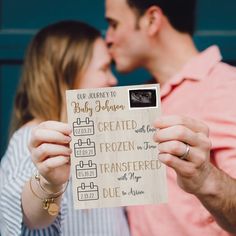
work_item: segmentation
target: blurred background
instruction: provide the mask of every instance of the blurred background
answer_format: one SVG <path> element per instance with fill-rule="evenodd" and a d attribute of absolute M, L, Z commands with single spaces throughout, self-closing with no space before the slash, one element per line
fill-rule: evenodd
<path fill-rule="evenodd" d="M 50 23 L 65 19 L 76 19 L 84 21 L 98 28 L 104 33 L 107 25 L 104 19 L 104 0 L 59 0 L 55 1 L 41 0 L 0 0 L 0 160 L 4 153 L 8 142 L 8 131 L 13 102 L 16 88 L 18 83 L 25 50 L 32 36 L 36 33 L 38 29 Z M 219 46 L 223 55 L 224 61 L 236 65 L 236 0 L 198 0 L 197 13 L 196 32 L 194 38 L 198 48 L 202 50 L 210 45 L 215 44 Z M 123 85 L 140 84 L 149 79 L 149 75 L 143 70 L 139 70 L 129 75 L 122 75 L 116 74 L 119 80 L 119 85 Z"/>

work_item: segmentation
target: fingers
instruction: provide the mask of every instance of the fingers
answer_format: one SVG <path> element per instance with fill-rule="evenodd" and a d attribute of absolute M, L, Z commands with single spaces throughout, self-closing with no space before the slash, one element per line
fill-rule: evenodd
<path fill-rule="evenodd" d="M 180 187 L 189 193 L 193 193 L 200 190 L 207 175 L 209 174 L 211 169 L 210 158 L 211 143 L 208 137 L 209 133 L 208 127 L 201 121 L 186 117 L 174 116 L 163 116 L 163 117 L 155 121 L 154 126 L 157 130 L 154 136 L 154 141 L 158 142 L 158 147 L 159 153 L 158 157 L 161 162 L 174 169 L 177 175 L 177 181 Z"/>
<path fill-rule="evenodd" d="M 47 183 L 47 189 L 52 189 L 60 187 L 68 181 L 70 174 L 70 157 L 68 156 L 54 156 L 56 157 L 51 157 L 47 159 L 42 162 L 37 163 L 37 167 L 38 171 L 43 178 Z"/>
<path fill-rule="evenodd" d="M 31 153 L 31 158 L 39 172 L 44 178 L 52 186 L 64 184 L 68 180 L 69 176 L 70 168 L 70 158 L 71 150 L 69 147 L 69 143 L 71 140 L 70 133 L 71 135 L 71 130 L 68 124 L 60 122 L 54 121 L 46 121 L 41 123 L 32 130 L 29 145 L 29 149 Z"/>
<path fill-rule="evenodd" d="M 191 145 L 197 145 L 198 140 L 197 138 L 197 134 L 195 133 L 191 130 L 183 126 L 179 125 L 173 125 L 175 126 L 165 127 L 167 128 L 162 128 L 156 131 L 154 137 L 154 141 L 161 143 L 161 142 L 172 141 L 177 140 L 183 142 L 188 143 Z"/>
<path fill-rule="evenodd" d="M 38 171 L 44 175 L 45 175 L 50 172 L 50 171 L 62 166 L 63 166 L 70 163 L 70 157 L 68 156 L 55 156 L 57 157 L 53 157 L 49 158 L 43 162 L 39 163 L 37 167 L 38 167 Z"/>
<path fill-rule="evenodd" d="M 42 143 L 48 142 L 49 143 L 53 143 L 68 144 L 71 140 L 70 136 L 71 130 L 68 124 L 62 123 L 63 122 L 51 121 L 45 121 L 47 122 L 43 122 L 33 129 L 31 135 L 29 146 L 30 149 L 38 146 Z"/>
<path fill-rule="evenodd" d="M 51 129 L 62 133 L 66 135 L 69 135 L 71 133 L 71 129 L 67 123 L 65 123 L 57 121 L 47 121 L 40 123 L 39 126 L 40 127 L 44 129 Z"/>
<path fill-rule="evenodd" d="M 45 161 L 51 163 L 49 159 L 53 157 L 61 156 L 63 160 L 67 160 L 71 153 L 71 149 L 69 147 L 69 143 L 71 140 L 70 134 L 71 130 L 68 124 L 60 122 L 54 121 L 46 121 L 41 123 L 32 130 L 31 136 L 29 144 L 29 149 L 30 149 L 33 162 L 37 165 Z"/>
<path fill-rule="evenodd" d="M 180 176 L 188 178 L 186 177 L 191 177 L 196 173 L 195 170 L 195 165 L 191 162 L 185 162 L 183 166 L 183 161 L 178 158 L 176 158 L 176 156 L 166 153 L 161 153 L 158 158 L 159 158 L 160 161 L 168 166 L 173 168 Z"/>
<path fill-rule="evenodd" d="M 158 145 L 159 154 L 164 154 L 168 153 L 175 156 L 181 156 L 185 153 L 186 147 L 186 146 L 183 142 L 175 141 L 170 141 L 168 142 L 163 142 Z"/>
<path fill-rule="evenodd" d="M 158 143 L 158 148 L 161 154 L 168 154 L 171 156 L 179 159 L 188 151 L 187 160 L 194 163 L 197 166 L 208 159 L 211 147 L 211 143 L 208 137 L 209 132 L 208 128 L 205 124 L 200 121 L 185 117 L 175 116 L 164 116 L 160 119 L 157 119 L 155 123 L 157 130 L 153 138 Z M 189 150 L 185 147 L 189 144 Z M 181 160 L 183 164 L 183 160 Z"/>
<path fill-rule="evenodd" d="M 179 159 L 182 155 L 183 156 L 186 151 L 186 144 L 182 142 L 176 141 L 169 141 L 167 142 L 163 142 L 158 144 L 159 156 L 160 157 L 164 156 L 160 154 L 170 154 L 171 157 L 177 159 L 175 158 Z M 186 158 L 186 160 L 190 162 L 194 162 L 196 165 L 197 166 L 201 165 L 202 162 L 204 162 L 206 156 L 205 153 L 204 148 L 203 150 L 192 146 L 189 146 L 189 152 Z M 168 160 L 168 165 L 171 164 Z"/>
<path fill-rule="evenodd" d="M 32 156 L 35 160 L 35 162 L 41 162 L 48 158 L 48 157 L 55 156 L 70 156 L 71 152 L 72 152 L 70 148 L 69 147 L 64 145 L 60 145 L 48 143 L 42 143 L 41 145 L 36 148 L 32 149 Z"/>
<path fill-rule="evenodd" d="M 207 126 L 202 122 L 198 120 L 193 119 L 189 117 L 177 116 L 164 116 L 155 120 L 154 125 L 157 128 L 161 128 L 159 129 L 175 126 L 183 126 L 193 131 L 193 132 L 202 133 L 206 135 L 207 137 L 209 134 L 209 130 Z"/>
<path fill-rule="evenodd" d="M 159 129 L 155 132 L 154 138 L 153 136 L 154 141 L 155 141 L 159 143 L 168 141 L 172 141 L 177 140 L 188 144 L 192 146 L 197 146 L 201 145 L 208 146 L 208 138 L 206 134 L 205 133 L 195 132 L 188 128 L 182 125 L 176 125 L 168 127 Z"/>

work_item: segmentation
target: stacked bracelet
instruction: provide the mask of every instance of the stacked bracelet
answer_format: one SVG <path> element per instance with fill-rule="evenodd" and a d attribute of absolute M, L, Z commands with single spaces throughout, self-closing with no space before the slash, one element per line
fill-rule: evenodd
<path fill-rule="evenodd" d="M 67 181 L 67 183 L 65 187 L 63 187 L 65 188 L 59 191 L 54 193 L 55 192 L 50 192 L 42 186 L 40 181 L 40 177 L 39 173 L 36 173 L 34 177 L 38 184 L 38 185 L 43 192 L 49 195 L 53 195 L 55 199 L 57 197 L 58 197 L 64 193 L 67 187 L 68 183 Z"/>
<path fill-rule="evenodd" d="M 42 204 L 43 209 L 47 210 L 48 212 L 48 214 L 53 215 L 53 216 L 58 214 L 59 210 L 59 207 L 57 203 L 55 203 L 55 199 L 62 195 L 65 191 L 68 185 L 69 180 L 63 189 L 55 193 L 51 192 L 50 192 L 44 188 L 41 184 L 40 180 L 40 176 L 37 172 L 37 174 L 35 174 L 34 178 L 38 184 L 41 190 L 48 195 L 50 196 L 47 198 L 40 197 L 33 189 L 32 185 L 33 177 L 31 177 L 29 184 L 30 184 L 30 188 L 32 192 L 35 196 L 41 200 L 42 200 L 43 206 Z"/>

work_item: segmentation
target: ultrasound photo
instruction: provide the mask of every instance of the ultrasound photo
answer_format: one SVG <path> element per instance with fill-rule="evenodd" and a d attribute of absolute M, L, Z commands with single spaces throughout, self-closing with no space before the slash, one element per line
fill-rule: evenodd
<path fill-rule="evenodd" d="M 138 89 L 134 90 L 129 90 L 129 96 L 130 104 L 130 108 L 139 108 L 152 107 L 156 107 L 157 105 L 157 100 L 156 102 L 157 97 L 156 93 L 156 89 Z"/>

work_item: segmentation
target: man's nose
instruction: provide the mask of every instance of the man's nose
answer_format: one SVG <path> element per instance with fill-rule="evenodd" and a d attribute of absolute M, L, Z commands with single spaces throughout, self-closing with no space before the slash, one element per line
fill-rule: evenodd
<path fill-rule="evenodd" d="M 113 42 L 113 38 L 109 28 L 108 27 L 108 31 L 107 29 L 105 40 L 108 47 L 109 49 L 111 47 Z"/>

